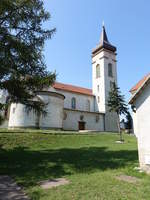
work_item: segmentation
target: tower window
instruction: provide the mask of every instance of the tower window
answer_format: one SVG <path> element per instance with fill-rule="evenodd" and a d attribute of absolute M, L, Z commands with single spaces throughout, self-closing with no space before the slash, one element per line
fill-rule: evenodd
<path fill-rule="evenodd" d="M 100 103 L 100 97 L 98 95 L 98 103 Z"/>
<path fill-rule="evenodd" d="M 99 78 L 100 76 L 100 67 L 99 63 L 96 67 L 96 78 Z"/>
<path fill-rule="evenodd" d="M 74 96 L 71 100 L 71 107 L 72 109 L 76 109 L 76 100 Z"/>
<path fill-rule="evenodd" d="M 108 65 L 108 75 L 109 77 L 113 77 L 112 64 L 110 62 Z"/>

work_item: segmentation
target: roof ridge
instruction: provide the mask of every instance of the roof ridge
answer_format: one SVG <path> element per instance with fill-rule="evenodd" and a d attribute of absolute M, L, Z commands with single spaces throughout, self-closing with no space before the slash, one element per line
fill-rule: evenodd
<path fill-rule="evenodd" d="M 146 84 L 149 80 L 150 78 L 150 73 L 145 76 L 144 77 L 141 81 L 143 80 L 143 82 L 141 82 L 141 83 L 137 89 L 136 89 L 134 94 L 133 95 L 132 97 L 131 95 L 131 99 L 129 101 L 130 104 L 132 104 L 134 100 L 137 96 L 141 90 Z M 133 89 L 132 91 L 134 91 Z M 138 83 L 139 83 L 139 82 L 138 81 Z"/>
<path fill-rule="evenodd" d="M 73 85 L 68 83 L 64 83 L 56 81 L 54 84 L 56 83 L 66 85 L 80 88 L 85 89 L 92 90 L 92 89 L 81 86 Z"/>
<path fill-rule="evenodd" d="M 144 83 L 146 79 L 149 78 L 150 74 L 149 72 L 147 75 L 146 75 L 135 84 L 129 91 L 130 92 L 138 90 L 143 83 L 143 81 Z"/>
<path fill-rule="evenodd" d="M 69 92 L 82 94 L 87 95 L 94 96 L 93 93 L 92 89 L 82 87 L 69 84 L 67 84 L 59 82 L 55 82 L 53 85 L 54 88 L 60 90 L 68 91 Z"/>

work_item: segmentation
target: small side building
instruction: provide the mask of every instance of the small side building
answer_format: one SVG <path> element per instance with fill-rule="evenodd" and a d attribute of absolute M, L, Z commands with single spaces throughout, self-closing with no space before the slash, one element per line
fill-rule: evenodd
<path fill-rule="evenodd" d="M 132 95 L 132 96 L 129 102 L 131 104 L 133 112 L 133 118 L 134 132 L 137 138 L 138 142 L 138 148 L 139 160 L 141 169 L 147 172 L 148 173 L 150 173 L 150 74 L 148 74 L 135 85 L 130 91 Z"/>

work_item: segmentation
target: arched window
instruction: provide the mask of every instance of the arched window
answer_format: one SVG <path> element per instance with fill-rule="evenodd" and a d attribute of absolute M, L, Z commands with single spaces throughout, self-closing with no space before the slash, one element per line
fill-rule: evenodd
<path fill-rule="evenodd" d="M 108 75 L 109 77 L 113 77 L 113 73 L 112 64 L 110 62 L 108 65 Z"/>
<path fill-rule="evenodd" d="M 90 111 L 90 100 L 87 100 L 86 105 L 86 110 L 89 111 Z"/>
<path fill-rule="evenodd" d="M 74 96 L 71 100 L 71 107 L 72 109 L 76 109 L 76 100 Z"/>
<path fill-rule="evenodd" d="M 100 76 L 100 67 L 99 63 L 96 67 L 96 78 L 99 78 Z"/>

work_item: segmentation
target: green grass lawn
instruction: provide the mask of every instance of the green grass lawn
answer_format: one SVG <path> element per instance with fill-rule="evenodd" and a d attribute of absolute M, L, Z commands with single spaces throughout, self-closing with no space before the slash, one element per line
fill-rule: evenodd
<path fill-rule="evenodd" d="M 134 167 L 138 166 L 138 159 L 136 139 L 134 136 L 125 135 L 125 144 L 118 144 L 114 142 L 120 137 L 116 134 L 109 134 L 111 133 L 101 134 L 94 133 L 86 134 L 80 134 L 68 132 L 46 131 L 33 131 L 29 130 L 12 132 L 0 130 L 0 174 L 6 174 L 14 177 L 17 182 L 22 185 L 29 196 L 35 200 L 114 200 L 150 200 L 150 176 L 135 171 Z M 70 181 L 70 184 L 46 190 L 41 189 L 38 185 L 38 182 L 44 180 L 54 178 L 59 178 L 64 177 Z M 134 184 L 117 180 L 116 177 L 122 174 L 138 177 L 140 181 Z"/>

